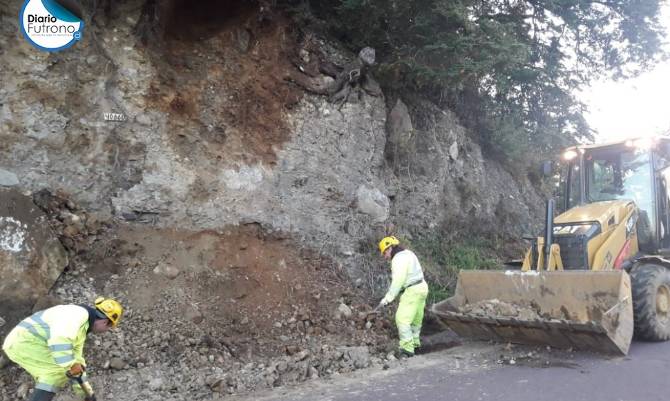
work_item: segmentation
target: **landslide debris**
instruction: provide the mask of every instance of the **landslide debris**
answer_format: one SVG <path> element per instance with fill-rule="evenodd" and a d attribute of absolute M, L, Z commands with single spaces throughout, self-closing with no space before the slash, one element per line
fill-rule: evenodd
<path fill-rule="evenodd" d="M 459 309 L 461 313 L 483 317 L 499 318 L 517 318 L 523 320 L 535 320 L 541 318 L 537 310 L 528 304 L 520 304 L 510 303 L 496 299 L 489 299 L 470 304 L 466 304 Z"/>
<path fill-rule="evenodd" d="M 395 361 L 390 352 L 395 348 L 394 331 L 388 318 L 372 312 L 367 300 L 354 292 L 336 263 L 300 245 L 281 233 L 272 233 L 255 224 L 215 231 L 194 232 L 139 224 L 134 225 L 100 222 L 62 194 L 43 192 L 34 198 L 50 218 L 51 223 L 71 257 L 71 263 L 46 298 L 40 300 L 35 308 L 40 309 L 58 303 L 90 303 L 98 294 L 120 299 L 126 309 L 120 328 L 100 336 L 90 335 L 85 350 L 89 370 L 94 384 L 105 398 L 119 401 L 211 399 L 223 394 L 237 394 L 292 384 L 374 366 L 387 367 Z M 32 380 L 17 366 L 11 364 L 0 371 L 0 401 L 28 398 Z M 68 399 L 65 393 L 58 400 Z"/>

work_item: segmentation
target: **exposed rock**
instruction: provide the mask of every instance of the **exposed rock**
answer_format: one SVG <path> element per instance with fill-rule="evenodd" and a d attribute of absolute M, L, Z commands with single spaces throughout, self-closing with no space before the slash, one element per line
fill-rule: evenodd
<path fill-rule="evenodd" d="M 16 395 L 18 399 L 26 399 L 29 392 L 30 388 L 31 387 L 29 383 L 23 382 L 18 388 L 16 392 Z"/>
<path fill-rule="evenodd" d="M 455 140 L 449 148 L 449 155 L 453 161 L 456 161 L 458 158 L 459 153 L 458 150 L 458 144 Z"/>
<path fill-rule="evenodd" d="M 363 213 L 370 215 L 374 223 L 381 223 L 386 221 L 389 215 L 390 203 L 389 198 L 376 188 L 370 188 L 362 184 L 357 190 L 356 194 L 358 209 Z"/>
<path fill-rule="evenodd" d="M 150 117 L 146 114 L 138 114 L 140 115 L 136 116 L 136 121 L 140 124 L 146 126 L 150 126 L 152 122 Z"/>
<path fill-rule="evenodd" d="M 0 278 L 0 313 L 7 321 L 7 325 L 0 329 L 0 334 L 5 332 L 8 326 L 12 327 L 21 319 L 30 313 L 36 301 L 47 293 L 68 263 L 66 252 L 49 227 L 46 215 L 38 209 L 30 198 L 13 189 L 0 189 Z"/>
<path fill-rule="evenodd" d="M 348 361 L 350 361 L 354 368 L 359 369 L 367 367 L 370 365 L 370 355 L 368 347 L 364 346 L 358 347 L 339 347 L 338 351 L 342 352 Z"/>
<path fill-rule="evenodd" d="M 236 30 L 235 37 L 235 43 L 236 47 L 240 52 L 245 53 L 249 50 L 251 39 L 251 34 L 247 29 L 241 28 Z"/>
<path fill-rule="evenodd" d="M 543 199 L 524 174 L 514 174 L 495 161 L 485 158 L 481 148 L 471 137 L 470 133 L 460 125 L 457 117 L 448 110 L 442 110 L 433 104 L 424 100 L 409 96 L 404 100 L 411 118 L 414 134 L 404 136 L 409 142 L 397 145 L 390 131 L 386 149 L 386 157 L 395 171 L 387 188 L 398 188 L 398 192 L 385 191 L 389 196 L 393 196 L 393 213 L 391 217 L 399 227 L 420 227 L 424 234 L 447 234 L 459 240 L 490 234 L 489 226 L 501 227 L 495 234 L 508 239 L 511 246 L 522 247 L 521 242 L 513 243 L 512 239 L 520 239 L 525 232 L 537 232 L 543 218 Z M 404 107 L 399 106 L 399 121 L 406 119 Z M 504 213 L 500 212 L 501 194 L 505 194 L 503 199 Z M 399 127 L 409 128 L 409 124 L 397 123 Z"/>
<path fill-rule="evenodd" d="M 221 392 L 221 391 L 225 385 L 225 377 L 212 375 L 206 378 L 205 381 L 206 385 L 212 389 L 212 391 Z"/>
<path fill-rule="evenodd" d="M 2 169 L 0 169 L 0 186 L 10 187 L 19 185 L 19 181 L 17 175 L 9 171 Z"/>
<path fill-rule="evenodd" d="M 288 368 L 288 363 L 285 361 L 280 361 L 276 366 L 277 371 L 281 373 L 286 371 Z"/>
<path fill-rule="evenodd" d="M 389 114 L 386 123 L 387 139 L 385 151 L 386 158 L 391 161 L 393 166 L 397 166 L 406 163 L 409 156 L 413 154 L 415 146 L 412 140 L 414 133 L 414 129 L 408 108 L 402 100 L 398 99 L 395 105 Z"/>
<path fill-rule="evenodd" d="M 142 235 L 119 238 L 87 235 L 117 224 L 150 227 L 200 237 L 236 226 L 255 225 L 266 230 L 258 236 L 293 238 L 283 248 L 315 250 L 295 272 L 347 271 L 361 289 L 366 288 L 371 253 L 360 244 L 380 235 L 379 221 L 395 227 L 401 235 L 443 227 L 459 234 L 459 223 L 471 228 L 495 226 L 525 232 L 529 221 L 540 220 L 529 210 L 538 198 L 533 189 L 509 174 L 497 163 L 486 159 L 455 116 L 421 100 L 405 99 L 387 115 L 386 102 L 370 74 L 361 82 L 361 69 L 337 69 L 352 58 L 317 38 L 297 54 L 299 65 L 320 61 L 332 76 L 298 73 L 314 80 L 315 92 L 327 94 L 336 84 L 345 83 L 334 107 L 325 97 L 304 93 L 272 74 L 286 69 L 281 60 L 291 50 L 293 32 L 274 26 L 257 36 L 253 23 L 243 26 L 244 12 L 216 30 L 215 24 L 184 21 L 184 27 L 209 31 L 202 40 L 176 41 L 169 59 L 154 60 L 162 54 L 135 42 L 137 26 L 149 26 L 149 20 L 137 23 L 142 7 L 119 1 L 110 19 L 99 13 L 94 24 L 105 22 L 96 40 L 83 41 L 65 58 L 34 52 L 26 58 L 25 41 L 14 41 L 16 22 L 0 26 L 3 61 L 0 65 L 0 119 L 2 167 L 16 174 L 25 189 L 57 188 L 74 197 L 64 204 L 71 214 L 56 229 L 74 260 L 95 247 L 88 270 L 74 263 L 52 291 L 65 302 L 88 302 L 102 294 L 119 297 L 128 308 L 121 329 L 106 333 L 99 345 L 87 347 L 87 360 L 96 370 L 92 377 L 110 397 L 119 401 L 212 398 L 211 390 L 224 394 L 241 393 L 269 386 L 295 383 L 317 375 L 326 377 L 367 365 L 361 354 L 320 348 L 327 346 L 370 344 L 368 353 L 382 352 L 389 330 L 388 320 L 352 321 L 349 307 L 336 311 L 339 290 L 315 289 L 299 274 L 259 282 L 247 270 L 265 266 L 266 248 L 257 248 L 247 239 L 185 251 L 181 258 L 150 258 L 167 252 L 150 247 L 165 239 L 151 237 L 146 251 L 132 246 Z M 13 368 L 9 382 L 0 374 L 0 399 L 13 399 L 24 374 Z M 99 120 L 99 111 L 112 108 L 136 119 L 112 126 Z M 285 305 L 289 295 L 291 304 L 312 303 L 309 315 L 291 311 L 280 316 L 271 314 Z M 196 326 L 183 308 L 193 303 L 206 318 Z M 187 7 L 186 2 L 145 2 L 160 7 L 179 5 L 177 10 L 162 10 L 171 17 Z M 384 197 L 366 196 L 372 205 L 368 210 L 356 195 L 361 186 Z M 265 272 L 281 273 L 286 267 L 276 253 Z M 260 261 L 232 266 L 238 254 L 254 253 Z M 500 224 L 499 210 L 517 218 L 513 224 Z M 152 273 L 154 266 L 173 263 L 177 270 Z M 21 2 L 8 3 L 8 15 L 19 15 Z M 111 358 L 126 357 L 122 371 L 112 367 Z M 234 34 L 237 29 L 250 30 L 253 41 Z M 188 246 L 173 236 L 169 242 L 175 249 Z M 162 379 L 164 384 L 152 394 L 151 380 Z M 84 206 L 100 220 L 76 210 Z M 199 252 L 213 248 L 224 257 Z M 500 193 L 510 194 L 514 200 L 498 199 Z M 352 83 L 367 90 L 348 91 Z M 361 52 L 361 57 L 370 61 L 371 51 Z M 330 288 L 332 280 L 316 280 Z M 249 316 L 245 324 L 236 324 L 242 316 Z M 360 302 L 347 295 L 347 304 Z"/>
<path fill-rule="evenodd" d="M 116 358 L 111 358 L 110 362 L 110 366 L 112 369 L 119 370 L 123 370 L 126 365 L 126 363 L 121 358 L 115 357 Z"/>
<path fill-rule="evenodd" d="M 61 299 L 52 295 L 48 294 L 37 299 L 33 307 L 32 311 L 35 312 L 42 310 L 48 309 L 49 308 L 63 303 Z"/>
<path fill-rule="evenodd" d="M 351 308 L 347 305 L 343 303 L 339 305 L 337 310 L 341 316 L 347 319 L 351 318 L 352 314 L 352 312 Z"/>
<path fill-rule="evenodd" d="M 171 265 L 165 264 L 159 264 L 153 269 L 154 274 L 161 275 L 166 277 L 170 279 L 174 279 L 179 276 L 180 272 L 180 270 L 175 267 Z"/>
<path fill-rule="evenodd" d="M 185 314 L 185 318 L 190 321 L 196 324 L 200 324 L 203 320 L 204 318 L 202 314 L 198 309 L 197 307 L 190 305 L 186 308 Z"/>
<path fill-rule="evenodd" d="M 467 304 L 460 308 L 460 312 L 473 315 L 487 317 L 514 317 L 523 320 L 536 320 L 540 318 L 540 316 L 536 310 L 530 305 L 514 304 L 498 300 L 498 299 L 482 300 L 472 304 Z"/>
<path fill-rule="evenodd" d="M 157 391 L 161 389 L 164 385 L 164 384 L 163 380 L 159 377 L 155 378 L 154 378 L 149 381 L 149 388 L 153 391 Z"/>

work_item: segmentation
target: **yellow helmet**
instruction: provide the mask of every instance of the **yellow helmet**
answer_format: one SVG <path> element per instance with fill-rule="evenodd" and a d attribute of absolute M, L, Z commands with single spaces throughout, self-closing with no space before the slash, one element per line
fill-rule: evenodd
<path fill-rule="evenodd" d="M 385 250 L 389 248 L 390 246 L 399 245 L 400 241 L 394 236 L 387 236 L 382 239 L 379 243 L 379 249 L 382 255 L 384 254 Z"/>
<path fill-rule="evenodd" d="M 96 309 L 104 314 L 112 323 L 113 327 L 117 327 L 123 313 L 123 309 L 120 303 L 112 299 L 107 299 L 103 297 L 100 297 L 95 300 L 95 305 Z"/>

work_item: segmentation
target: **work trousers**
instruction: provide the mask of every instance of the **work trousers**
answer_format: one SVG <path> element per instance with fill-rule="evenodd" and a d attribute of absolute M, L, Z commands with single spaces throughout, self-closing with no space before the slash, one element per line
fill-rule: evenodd
<path fill-rule="evenodd" d="M 428 284 L 424 281 L 420 283 L 407 288 L 405 290 L 401 296 L 395 318 L 399 336 L 399 347 L 404 350 L 410 353 L 414 353 L 415 348 L 420 347 L 420 333 L 423 319 L 426 300 L 428 293 Z"/>

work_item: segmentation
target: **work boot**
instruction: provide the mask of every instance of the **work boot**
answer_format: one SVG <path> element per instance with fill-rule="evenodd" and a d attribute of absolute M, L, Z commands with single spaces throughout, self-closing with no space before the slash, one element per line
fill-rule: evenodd
<path fill-rule="evenodd" d="M 414 356 L 415 354 L 404 349 L 399 349 L 397 353 L 397 357 L 399 360 L 409 358 Z"/>

